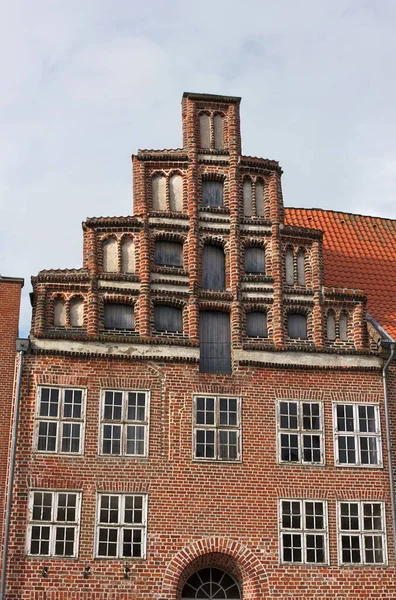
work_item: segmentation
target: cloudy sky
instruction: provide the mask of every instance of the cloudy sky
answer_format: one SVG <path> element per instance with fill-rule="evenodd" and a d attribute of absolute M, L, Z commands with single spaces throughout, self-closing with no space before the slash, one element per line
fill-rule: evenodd
<path fill-rule="evenodd" d="M 88 216 L 132 214 L 130 155 L 139 148 L 181 147 L 180 103 L 183 90 L 241 96 L 243 153 L 279 160 L 285 172 L 283 177 L 284 199 L 287 206 L 316 207 L 396 218 L 396 122 L 395 118 L 396 10 L 395 0 L 214 0 L 191 3 L 179 0 L 34 0 L 2 0 L 0 12 L 0 274 L 25 277 L 21 333 L 26 336 L 30 319 L 30 276 L 43 268 L 81 267 L 81 222 Z"/>

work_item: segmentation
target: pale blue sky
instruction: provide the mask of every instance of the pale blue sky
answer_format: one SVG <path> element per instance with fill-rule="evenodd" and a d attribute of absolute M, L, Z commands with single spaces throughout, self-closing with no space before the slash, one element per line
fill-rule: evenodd
<path fill-rule="evenodd" d="M 188 3 L 184 1 L 86 0 L 3 0 L 0 5 L 0 274 L 26 277 L 20 333 L 26 334 L 30 323 L 30 276 L 43 268 L 81 267 L 81 222 L 88 216 L 132 214 L 130 155 L 138 149 L 181 146 L 180 102 L 183 91 L 241 95 L 243 153 L 277 159 L 284 169 L 283 184 L 285 205 L 326 208 L 396 218 L 396 122 L 395 118 L 396 4 L 393 0 L 255 0 Z"/>

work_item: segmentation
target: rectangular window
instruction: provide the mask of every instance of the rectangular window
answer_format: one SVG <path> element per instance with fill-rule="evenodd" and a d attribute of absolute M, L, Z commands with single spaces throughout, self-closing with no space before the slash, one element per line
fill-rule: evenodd
<path fill-rule="evenodd" d="M 317 402 L 282 400 L 278 404 L 278 434 L 279 456 L 280 462 L 307 464 L 324 464 L 323 421 L 322 404 Z"/>
<path fill-rule="evenodd" d="M 335 457 L 336 465 L 375 466 L 382 466 L 381 445 L 381 439 L 379 419 L 379 409 L 378 405 L 359 404 L 334 404 L 334 413 L 335 451 Z"/>
<path fill-rule="evenodd" d="M 194 417 L 194 458 L 200 459 L 229 460 L 239 460 L 241 455 L 241 439 L 240 441 L 241 428 L 240 424 L 241 420 L 241 399 L 216 396 L 196 396 L 193 403 Z"/>
<path fill-rule="evenodd" d="M 306 500 L 280 500 L 280 540 L 281 562 L 286 563 L 315 564 L 325 564 L 328 562 L 327 507 L 327 503 L 322 501 Z"/>
<path fill-rule="evenodd" d="M 102 494 L 98 495 L 97 510 L 96 556 L 104 558 L 145 558 L 146 552 L 147 495 L 138 494 Z"/>
<path fill-rule="evenodd" d="M 36 556 L 54 556 L 73 557 L 77 556 L 81 498 L 81 492 L 57 491 L 31 491 L 29 503 L 28 548 L 28 554 Z"/>
<path fill-rule="evenodd" d="M 339 560 L 341 564 L 351 564 L 382 565 L 386 563 L 386 548 L 384 502 L 339 502 L 338 509 L 339 551 Z"/>
<path fill-rule="evenodd" d="M 102 395 L 101 436 L 101 454 L 108 455 L 122 455 L 143 457 L 148 455 L 149 396 L 149 391 L 119 391 L 105 390 Z"/>
<path fill-rule="evenodd" d="M 43 386 L 38 389 L 38 394 L 36 416 L 36 449 L 41 452 L 66 453 L 78 454 L 82 452 L 83 432 L 85 404 L 85 390 L 68 388 L 48 387 Z"/>

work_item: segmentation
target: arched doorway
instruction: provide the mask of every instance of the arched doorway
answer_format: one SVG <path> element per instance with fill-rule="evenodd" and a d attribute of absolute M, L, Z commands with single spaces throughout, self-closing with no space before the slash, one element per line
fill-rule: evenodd
<path fill-rule="evenodd" d="M 212 567 L 207 567 L 197 571 L 190 576 L 184 586 L 182 592 L 182 600 L 198 599 L 203 600 L 213 600 L 217 599 L 236 600 L 242 600 L 242 597 L 239 586 L 233 577 L 221 569 Z"/>

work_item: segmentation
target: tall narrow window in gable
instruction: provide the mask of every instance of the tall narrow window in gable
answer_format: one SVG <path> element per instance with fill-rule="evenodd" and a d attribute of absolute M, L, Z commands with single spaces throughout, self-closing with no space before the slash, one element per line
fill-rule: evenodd
<path fill-rule="evenodd" d="M 262 181 L 257 179 L 255 188 L 256 202 L 256 211 L 257 217 L 264 217 L 264 185 Z"/>
<path fill-rule="evenodd" d="M 243 192 L 244 212 L 244 216 L 247 217 L 251 217 L 252 215 L 252 183 L 250 179 L 246 177 L 243 183 Z"/>
<path fill-rule="evenodd" d="M 73 298 L 70 303 L 70 323 L 71 327 L 82 327 L 83 325 L 84 303 L 82 298 Z"/>
<path fill-rule="evenodd" d="M 214 145 L 215 149 L 222 149 L 224 148 L 223 125 L 223 116 L 217 113 L 214 117 L 213 121 L 214 127 Z"/>
<path fill-rule="evenodd" d="M 339 323 L 339 334 L 340 340 L 345 341 L 349 340 L 348 339 L 348 330 L 347 332 L 348 326 L 348 318 L 347 314 L 343 312 L 340 316 Z"/>
<path fill-rule="evenodd" d="M 152 178 L 152 207 L 154 211 L 167 211 L 166 196 L 166 179 L 164 175 L 158 174 Z"/>
<path fill-rule="evenodd" d="M 327 315 L 327 338 L 329 341 L 333 341 L 336 339 L 335 322 L 335 316 L 333 311 L 329 311 Z"/>
<path fill-rule="evenodd" d="M 200 371 L 207 373 L 231 373 L 231 346 L 230 323 L 230 317 L 228 313 L 217 311 L 200 311 Z"/>
<path fill-rule="evenodd" d="M 183 267 L 182 248 L 182 244 L 178 242 L 169 241 L 165 240 L 158 240 L 155 244 L 155 264 L 161 266 Z"/>
<path fill-rule="evenodd" d="M 103 272 L 111 272 L 113 273 L 118 272 L 118 249 L 117 240 L 112 237 L 105 239 L 102 246 L 103 256 Z"/>
<path fill-rule="evenodd" d="M 61 298 L 56 298 L 54 302 L 54 326 L 57 327 L 65 327 L 66 323 L 66 308 L 65 301 Z"/>
<path fill-rule="evenodd" d="M 293 252 L 291 248 L 287 248 L 286 251 L 285 258 L 286 280 L 287 285 L 294 285 L 294 263 Z"/>
<path fill-rule="evenodd" d="M 210 116 L 206 114 L 200 114 L 200 148 L 210 148 Z"/>
<path fill-rule="evenodd" d="M 263 311 L 253 311 L 246 314 L 246 333 L 248 337 L 258 337 L 262 338 L 267 337 L 267 314 Z"/>
<path fill-rule="evenodd" d="M 154 311 L 155 327 L 156 331 L 163 331 L 179 333 L 183 333 L 183 322 L 182 309 L 180 308 L 168 305 L 156 305 Z"/>
<path fill-rule="evenodd" d="M 202 288 L 210 290 L 221 290 L 225 289 L 225 257 L 223 249 L 220 247 L 212 245 L 205 245 L 203 249 L 202 266 Z"/>
<path fill-rule="evenodd" d="M 106 329 L 127 330 L 134 330 L 135 325 L 134 322 L 134 311 L 133 306 L 127 304 L 115 303 L 108 303 L 104 305 L 104 325 Z"/>
<path fill-rule="evenodd" d="M 305 275 L 305 252 L 304 250 L 300 250 L 297 255 L 297 276 L 298 284 L 301 286 L 305 286 L 306 282 Z"/>
<path fill-rule="evenodd" d="M 265 274 L 265 253 L 263 248 L 257 247 L 249 247 L 245 249 L 245 272 L 248 274 Z"/>
<path fill-rule="evenodd" d="M 170 187 L 169 191 L 170 193 L 170 210 L 174 212 L 181 212 L 183 207 L 183 177 L 179 174 L 175 174 L 170 177 L 169 185 Z"/>
<path fill-rule="evenodd" d="M 203 181 L 202 190 L 203 188 L 203 206 L 210 207 L 223 207 L 223 183 L 219 181 L 205 180 L 207 181 Z"/>
<path fill-rule="evenodd" d="M 135 273 L 135 248 L 133 239 L 127 236 L 122 242 L 121 249 L 122 273 Z"/>
<path fill-rule="evenodd" d="M 288 336 L 293 339 L 307 339 L 307 320 L 306 316 L 301 314 L 295 313 L 290 313 L 288 316 Z"/>

